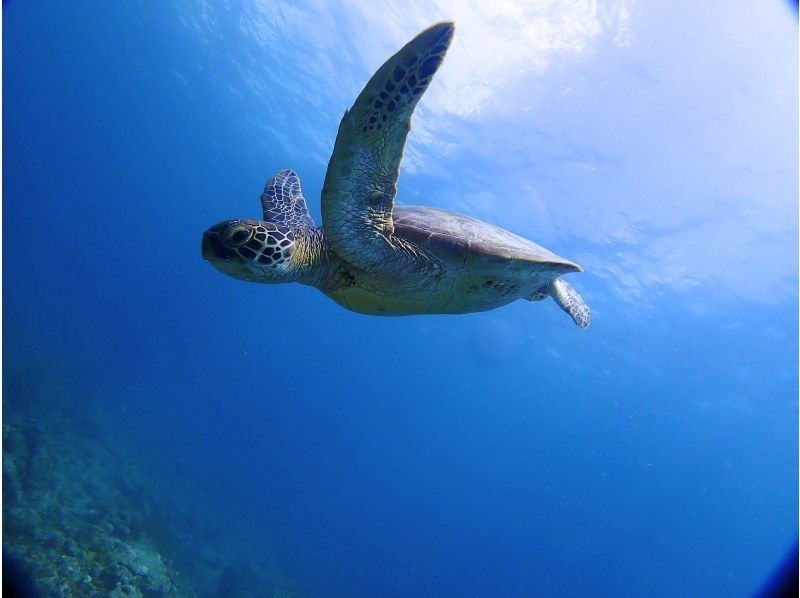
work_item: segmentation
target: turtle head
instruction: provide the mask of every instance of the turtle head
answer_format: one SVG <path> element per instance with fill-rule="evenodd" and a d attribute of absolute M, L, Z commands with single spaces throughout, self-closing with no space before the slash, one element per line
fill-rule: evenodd
<path fill-rule="evenodd" d="M 203 233 L 201 248 L 202 256 L 220 271 L 232 277 L 253 282 L 272 283 L 289 282 L 294 280 L 293 265 L 291 258 L 295 248 L 295 235 L 290 228 L 269 222 L 237 219 L 224 221 L 212 227 Z"/>

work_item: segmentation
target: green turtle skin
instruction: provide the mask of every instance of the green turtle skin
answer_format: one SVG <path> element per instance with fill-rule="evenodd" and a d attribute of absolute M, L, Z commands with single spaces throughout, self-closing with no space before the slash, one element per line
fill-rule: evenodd
<path fill-rule="evenodd" d="M 550 296 L 582 329 L 589 326 L 590 310 L 580 296 L 561 276 L 582 271 L 580 266 L 506 230 L 466 216 L 430 207 L 394 205 L 399 168 L 413 111 L 443 59 L 453 35 L 454 25 L 447 22 L 428 27 L 378 69 L 341 121 L 322 192 L 323 226 L 317 227 L 309 214 L 298 176 L 291 170 L 282 170 L 269 180 L 261 196 L 263 220 L 227 220 L 205 231 L 201 247 L 203 257 L 222 272 L 242 280 L 264 283 L 297 282 L 315 287 L 349 310 L 370 315 L 457 314 L 490 310 L 523 298 L 534 302 Z"/>

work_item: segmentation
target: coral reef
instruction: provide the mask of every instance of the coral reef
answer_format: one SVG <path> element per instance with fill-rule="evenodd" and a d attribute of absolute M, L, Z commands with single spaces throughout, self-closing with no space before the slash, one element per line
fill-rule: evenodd
<path fill-rule="evenodd" d="M 65 421 L 61 416 L 58 430 L 49 429 L 47 419 L 16 417 L 6 408 L 6 421 L 3 426 L 3 463 L 4 547 L 25 564 L 36 584 L 46 595 L 65 596 L 96 594 L 132 596 L 178 594 L 179 574 L 173 570 L 141 531 L 148 512 L 138 487 L 141 481 L 132 467 L 127 466 L 95 433 L 64 435 Z"/>
<path fill-rule="evenodd" d="M 68 401 L 69 392 L 37 374 L 35 385 L 27 374 L 7 373 L 4 387 L 3 458 L 3 550 L 22 564 L 36 587 L 46 596 L 106 595 L 115 597 L 164 596 L 292 596 L 291 592 L 262 572 L 245 565 L 245 555 L 230 555 L 227 560 L 215 555 L 214 547 L 200 548 L 202 542 L 192 536 L 192 528 L 177 515 L 185 509 L 163 496 L 156 496 L 130 455 L 124 455 L 103 433 L 90 405 Z M 184 573 L 175 562 L 194 563 L 194 568 Z"/>

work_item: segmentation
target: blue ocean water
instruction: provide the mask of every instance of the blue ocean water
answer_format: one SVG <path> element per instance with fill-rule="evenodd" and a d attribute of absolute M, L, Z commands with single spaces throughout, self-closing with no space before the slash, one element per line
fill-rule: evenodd
<path fill-rule="evenodd" d="M 271 576 L 300 596 L 746 596 L 753 593 L 796 540 L 798 503 L 797 16 L 788 3 L 666 2 L 459 3 L 202 1 L 103 3 L 11 0 L 3 5 L 3 187 L 4 377 L 4 424 L 26 409 L 34 382 L 47 388 L 35 396 L 88 411 L 151 496 L 173 507 L 172 526 L 143 525 L 140 535 L 184 576 L 184 592 L 225 595 L 225 572 L 246 560 L 258 574 L 240 579 L 228 595 L 260 595 L 255 580 Z M 415 116 L 400 180 L 398 201 L 455 210 L 509 228 L 584 266 L 569 279 L 592 307 L 593 326 L 582 332 L 551 302 L 517 302 L 498 311 L 460 316 L 370 317 L 349 313 L 308 286 L 247 284 L 222 276 L 200 258 L 200 234 L 216 221 L 260 215 L 259 195 L 268 177 L 287 166 L 298 172 L 316 222 L 323 177 L 341 115 L 382 61 L 424 27 L 444 18 L 456 21 L 456 40 Z M 98 481 L 85 506 L 126 475 L 104 477 L 85 446 L 86 476 Z M 82 442 L 96 433 L 76 423 L 58 437 Z M 4 549 L 40 531 L 27 528 L 4 536 Z M 48 435 L 47 407 L 35 419 Z M 3 511 L 6 531 L 18 512 Z"/>

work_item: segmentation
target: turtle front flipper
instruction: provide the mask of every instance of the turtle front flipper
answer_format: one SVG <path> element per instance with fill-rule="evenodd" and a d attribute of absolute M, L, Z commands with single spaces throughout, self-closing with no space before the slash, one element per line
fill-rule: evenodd
<path fill-rule="evenodd" d="M 448 21 L 432 26 L 420 33 L 380 67 L 357 98 L 352 108 L 345 113 L 340 124 L 332 156 L 329 163 L 322 193 L 323 228 L 330 245 L 339 256 L 359 267 L 371 272 L 390 274 L 392 267 L 407 268 L 399 257 L 396 245 L 400 242 L 393 239 L 392 211 L 400 165 L 413 111 L 443 59 L 453 37 L 454 25 Z"/>
<path fill-rule="evenodd" d="M 583 329 L 589 328 L 590 322 L 590 309 L 576 290 L 566 282 L 558 278 L 551 282 L 547 290 L 548 294 L 552 297 L 562 310 L 569 314 L 576 324 Z"/>
<path fill-rule="evenodd" d="M 300 179 L 292 169 L 283 169 L 274 175 L 267 183 L 261 197 L 264 220 L 279 225 L 296 228 L 301 227 L 314 228 L 315 224 L 309 212 L 301 190 Z"/>

